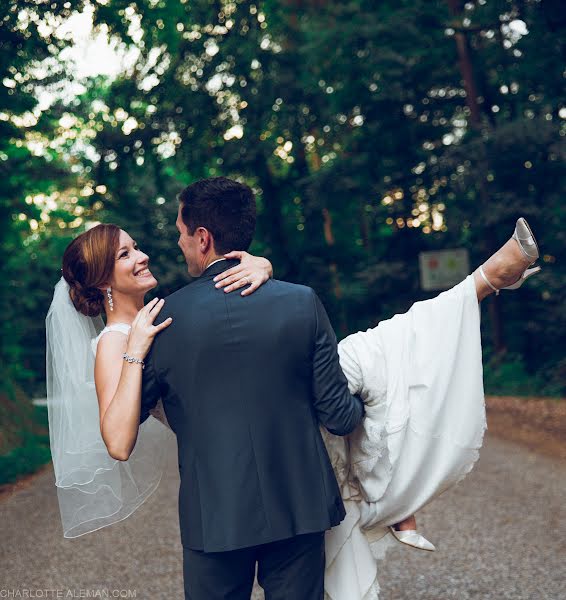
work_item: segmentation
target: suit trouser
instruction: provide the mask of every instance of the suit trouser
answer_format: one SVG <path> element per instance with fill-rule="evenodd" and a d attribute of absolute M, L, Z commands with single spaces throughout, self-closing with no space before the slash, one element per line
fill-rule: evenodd
<path fill-rule="evenodd" d="M 258 564 L 257 581 L 264 590 L 266 600 L 324 600 L 325 540 L 325 531 L 297 536 L 261 545 L 224 552 L 212 552 L 208 553 L 183 547 L 183 567 L 185 600 L 249 600 L 254 583 L 256 560 Z"/>

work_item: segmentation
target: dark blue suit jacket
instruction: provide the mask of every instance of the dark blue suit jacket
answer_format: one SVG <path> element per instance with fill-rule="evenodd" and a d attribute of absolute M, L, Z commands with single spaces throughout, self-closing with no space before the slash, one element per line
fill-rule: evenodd
<path fill-rule="evenodd" d="M 243 298 L 238 291 L 227 294 L 215 288 L 212 278 L 238 262 L 220 261 L 209 267 L 200 278 L 167 297 L 156 323 L 172 316 L 173 324 L 158 335 L 147 358 L 143 379 L 141 423 L 161 396 L 168 421 L 177 436 L 180 477 L 179 508 L 181 539 L 185 547 L 209 552 L 224 551 L 258 545 L 302 534 L 326 530 L 340 523 L 346 514 L 319 427 L 319 423 L 338 436 L 348 434 L 358 425 L 364 413 L 362 401 L 349 393 L 347 382 L 339 364 L 336 338 L 322 303 L 311 288 L 270 279 L 253 294 Z"/>

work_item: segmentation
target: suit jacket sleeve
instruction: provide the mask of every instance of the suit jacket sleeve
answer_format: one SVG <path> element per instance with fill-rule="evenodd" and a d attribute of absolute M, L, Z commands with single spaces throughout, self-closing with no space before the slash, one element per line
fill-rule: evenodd
<path fill-rule="evenodd" d="M 152 356 L 152 350 L 151 348 L 145 360 L 145 367 L 143 371 L 141 396 L 140 417 L 140 426 L 149 416 L 151 410 L 155 407 L 161 396 L 159 384 L 153 363 Z"/>
<path fill-rule="evenodd" d="M 319 420 L 330 433 L 337 435 L 346 435 L 355 429 L 364 416 L 364 406 L 361 400 L 350 393 L 347 380 L 340 366 L 336 337 L 325 310 L 319 298 L 313 290 L 316 322 L 313 363 L 313 378 L 314 406 Z"/>

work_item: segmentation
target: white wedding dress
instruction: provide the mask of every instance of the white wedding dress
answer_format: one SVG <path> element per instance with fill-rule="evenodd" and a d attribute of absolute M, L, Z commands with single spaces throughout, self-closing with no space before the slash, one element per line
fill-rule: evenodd
<path fill-rule="evenodd" d="M 341 524 L 326 532 L 325 599 L 330 600 L 377 600 L 379 596 L 377 560 L 383 557 L 387 549 L 397 543 L 388 533 L 387 526 L 398 522 L 413 514 L 439 495 L 463 479 L 477 460 L 486 427 L 480 330 L 480 313 L 473 275 L 469 275 L 463 282 L 431 299 L 415 303 L 408 312 L 383 321 L 374 328 L 348 336 L 338 344 L 340 363 L 348 381 L 351 393 L 360 395 L 365 404 L 366 414 L 362 423 L 348 437 L 335 436 L 321 429 L 342 494 L 347 513 Z M 128 325 L 115 325 L 103 330 L 93 342 L 94 353 L 101 335 L 110 330 L 129 332 Z M 151 415 L 168 426 L 160 400 Z"/>
<path fill-rule="evenodd" d="M 348 336 L 339 343 L 340 362 L 349 383 L 350 391 L 362 397 L 366 410 L 364 420 L 352 434 L 343 438 L 324 432 L 324 437 L 342 492 L 347 511 L 346 520 L 326 533 L 327 557 L 325 579 L 326 598 L 333 600 L 375 600 L 379 593 L 376 559 L 383 557 L 392 540 L 386 527 L 412 515 L 442 493 L 459 482 L 470 472 L 478 458 L 486 427 L 479 306 L 473 275 L 469 275 L 465 280 L 434 298 L 414 303 L 409 311 L 380 322 L 375 328 Z"/>

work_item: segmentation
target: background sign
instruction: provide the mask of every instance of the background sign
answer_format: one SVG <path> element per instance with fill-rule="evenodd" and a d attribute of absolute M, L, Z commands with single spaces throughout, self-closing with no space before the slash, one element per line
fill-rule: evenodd
<path fill-rule="evenodd" d="M 421 288 L 427 291 L 447 289 L 455 285 L 460 282 L 470 273 L 469 268 L 469 258 L 467 249 L 455 249 L 451 250 L 420 252 L 419 259 Z"/>

